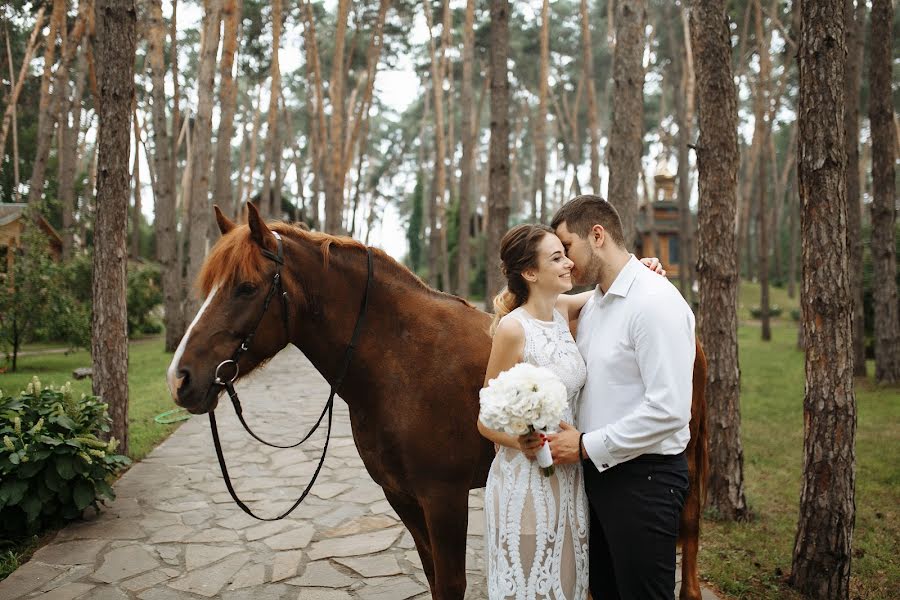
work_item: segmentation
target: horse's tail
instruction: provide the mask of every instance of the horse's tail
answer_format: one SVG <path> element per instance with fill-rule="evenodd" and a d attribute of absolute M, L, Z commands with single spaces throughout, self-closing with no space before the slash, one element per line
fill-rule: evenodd
<path fill-rule="evenodd" d="M 706 357 L 701 345 L 697 341 L 696 350 L 696 356 L 693 377 L 693 399 L 692 404 L 696 403 L 697 411 L 697 442 L 694 448 L 694 455 L 697 467 L 696 481 L 701 507 L 705 505 L 709 468 L 708 434 L 706 388 L 708 367 Z"/>
<path fill-rule="evenodd" d="M 707 369 L 707 360 L 701 346 L 697 341 L 692 380 L 693 386 L 690 428 L 691 438 L 686 450 L 689 469 L 690 488 L 682 511 L 678 541 L 682 548 L 682 582 L 680 596 L 681 600 L 700 600 L 701 594 L 697 564 L 697 556 L 699 548 L 700 519 L 706 496 L 707 479 L 709 467 L 706 392 Z"/>

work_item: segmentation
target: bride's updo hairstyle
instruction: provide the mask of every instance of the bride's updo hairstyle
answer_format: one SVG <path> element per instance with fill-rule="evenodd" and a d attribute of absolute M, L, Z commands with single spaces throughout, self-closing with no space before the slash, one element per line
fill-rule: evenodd
<path fill-rule="evenodd" d="M 522 273 L 526 270 L 537 267 L 538 259 L 538 247 L 545 235 L 554 233 L 551 228 L 542 224 L 523 224 L 510 229 L 503 237 L 500 248 L 501 270 L 507 281 L 506 287 L 493 299 L 494 315 L 490 331 L 493 336 L 500 319 L 504 316 L 525 303 L 528 299 L 529 290 Z"/>

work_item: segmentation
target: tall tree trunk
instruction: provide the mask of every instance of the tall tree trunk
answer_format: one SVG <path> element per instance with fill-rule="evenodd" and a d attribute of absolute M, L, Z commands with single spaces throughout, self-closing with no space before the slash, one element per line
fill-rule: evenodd
<path fill-rule="evenodd" d="M 792 299 L 796 298 L 797 276 L 797 270 L 799 259 L 799 240 L 800 202 L 797 190 L 798 184 L 796 172 L 793 178 L 793 183 L 789 192 L 789 232 L 790 230 L 789 243 L 788 278 L 788 296 Z"/>
<path fill-rule="evenodd" d="M 134 182 L 133 196 L 134 202 L 132 213 L 131 232 L 131 241 L 130 258 L 137 260 L 140 256 L 140 230 L 142 203 L 141 198 L 140 163 L 140 135 L 137 117 L 138 118 L 136 102 L 133 111 L 134 148 L 135 150 L 132 175 Z"/>
<path fill-rule="evenodd" d="M 486 306 L 491 309 L 491 301 L 504 285 L 503 277 L 499 268 L 500 241 L 508 228 L 510 193 L 509 134 L 509 84 L 507 63 L 509 50 L 509 0 L 490 0 L 490 70 L 491 76 L 489 166 L 489 184 L 487 214 L 486 251 L 487 278 L 486 287 Z"/>
<path fill-rule="evenodd" d="M 596 94 L 594 81 L 593 58 L 593 47 L 591 41 L 591 31 L 589 19 L 588 0 L 580 0 L 582 52 L 583 74 L 586 89 L 587 103 L 588 136 L 590 149 L 590 182 L 592 194 L 599 196 L 601 192 L 599 147 L 600 137 L 598 122 Z M 643 83 L 643 75 L 641 75 L 641 87 Z M 635 188 L 637 184 L 635 179 Z"/>
<path fill-rule="evenodd" d="M 347 23 L 349 11 L 349 0 L 338 0 L 337 19 L 331 75 L 329 81 L 329 98 L 331 106 L 330 135 L 329 146 L 331 155 L 342 157 L 345 121 L 344 74 L 343 68 Z M 344 183 L 343 160 L 327 160 L 323 162 L 328 163 L 326 189 L 325 230 L 331 233 L 342 233 L 342 218 L 344 195 Z"/>
<path fill-rule="evenodd" d="M 4 111 L 2 126 L 0 130 L 0 159 L 5 151 L 5 145 L 19 96 L 23 87 L 26 75 L 29 70 L 31 59 L 37 45 L 38 36 L 44 26 L 44 18 L 45 6 L 41 6 L 35 16 L 35 26 L 26 46 L 18 77 L 13 80 L 11 54 L 9 58 L 10 66 L 10 80 L 15 82 L 6 107 Z"/>
<path fill-rule="evenodd" d="M 273 201 L 272 176 L 276 163 L 280 164 L 281 156 L 275 154 L 278 146 L 278 99 L 281 93 L 281 78 L 278 51 L 280 47 L 282 24 L 282 0 L 272 0 L 272 24 L 273 30 L 271 67 L 270 72 L 271 84 L 269 100 L 269 107 L 267 112 L 266 155 L 263 166 L 263 185 L 259 203 L 259 207 L 265 217 L 270 218 L 279 218 Z"/>
<path fill-rule="evenodd" d="M 252 137 L 250 141 L 249 162 L 246 178 L 246 182 L 243 186 L 239 204 L 236 208 L 235 217 L 239 219 L 242 205 L 248 202 L 253 193 L 254 187 L 253 177 L 256 169 L 256 164 L 258 155 L 257 150 L 260 134 L 260 126 L 262 108 L 261 89 L 257 97 L 257 107 L 254 116 Z"/>
<path fill-rule="evenodd" d="M 96 35 L 101 106 L 98 139 L 99 150 L 93 262 L 91 351 L 93 366 L 93 392 L 107 403 L 112 421 L 111 435 L 120 441 L 120 453 L 128 454 L 128 348 L 126 294 L 127 245 L 126 240 L 129 187 L 130 117 L 135 96 L 134 77 L 134 63 L 136 46 L 136 11 L 133 0 L 98 0 L 96 10 Z"/>
<path fill-rule="evenodd" d="M 893 5 L 890 0 L 874 0 L 871 19 L 871 44 L 869 113 L 872 135 L 872 166 L 873 200 L 871 212 L 872 226 L 871 250 L 874 270 L 873 287 L 875 314 L 875 381 L 894 384 L 900 382 L 900 324 L 898 320 L 898 295 L 896 281 L 897 268 L 895 250 L 896 194 L 894 165 L 897 137 L 893 116 L 892 89 L 892 50 L 893 41 L 891 29 L 894 15 Z"/>
<path fill-rule="evenodd" d="M 847 237 L 847 212 L 845 178 L 846 160 L 843 125 L 846 48 L 844 34 L 843 0 L 822 0 L 801 3 L 801 29 L 799 51 L 799 130 L 798 167 L 801 204 L 802 282 L 801 305 L 806 349 L 804 413 L 804 460 L 798 524 L 793 551 L 791 584 L 810 598 L 848 598 L 855 513 L 855 457 L 856 403 L 853 386 L 852 329 Z"/>
<path fill-rule="evenodd" d="M 173 178 L 177 179 L 179 138 L 179 133 L 182 129 L 180 105 L 180 90 L 178 56 L 177 27 L 177 16 L 178 0 L 172 0 L 172 13 L 169 32 L 170 42 L 170 63 L 171 67 L 173 88 L 172 135 L 171 139 L 172 143 L 172 160 Z"/>
<path fill-rule="evenodd" d="M 847 156 L 847 173 L 846 177 L 848 212 L 848 245 L 850 249 L 850 265 L 851 289 L 853 304 L 853 342 L 854 374 L 858 376 L 866 376 L 864 315 L 863 306 L 863 247 L 861 231 L 861 214 L 859 140 L 859 91 L 862 85 L 862 68 L 865 37 L 863 33 L 866 13 L 866 2 L 859 0 L 855 12 L 853 0 L 844 0 L 844 14 L 848 55 L 845 77 L 845 141 Z"/>
<path fill-rule="evenodd" d="M 232 164 L 231 160 L 232 150 L 231 144 L 234 133 L 234 118 L 237 100 L 237 85 L 233 74 L 239 26 L 241 18 L 242 0 L 225 0 L 223 8 L 224 30 L 222 57 L 220 64 L 220 79 L 219 102 L 221 113 L 216 141 L 216 153 L 214 165 L 213 199 L 227 213 L 233 212 Z"/>
<path fill-rule="evenodd" d="M 437 54 L 432 30 L 433 20 L 430 2 L 424 2 L 424 6 L 429 35 L 429 49 L 431 60 L 431 74 L 435 121 L 435 150 L 433 184 L 431 191 L 431 205 L 434 209 L 432 216 L 431 244 L 436 257 L 435 270 L 439 269 L 442 277 L 440 288 L 449 290 L 449 281 L 443 278 L 446 267 L 446 173 L 445 166 L 446 154 L 444 133 L 443 80 L 440 58 Z M 432 285 L 437 282 L 436 273 L 431 273 Z"/>
<path fill-rule="evenodd" d="M 676 108 L 681 103 L 681 118 L 678 124 L 678 168 L 677 172 L 678 186 L 680 254 L 679 284 L 683 296 L 688 299 L 693 298 L 693 277 L 694 273 L 692 220 L 690 209 L 690 199 L 691 189 L 690 180 L 691 174 L 688 145 L 692 143 L 695 99 L 695 78 L 693 52 L 691 41 L 690 28 L 686 5 L 682 3 L 680 14 L 682 22 L 684 45 L 684 56 L 680 96 L 676 101 Z"/>
<path fill-rule="evenodd" d="M 13 201 L 19 203 L 20 187 L 18 132 L 17 117 L 16 110 L 17 98 L 14 98 L 16 81 L 9 35 L 7 28 L 4 28 L 5 38 L 5 43 L 7 54 L 10 81 L 13 89 L 7 96 L 8 100 L 7 108 L 11 113 L 11 119 L 13 138 L 11 157 L 13 168 Z M 4 147 L 0 144 L 0 163 L 4 154 Z M 64 243 L 64 253 L 65 251 L 65 241 Z"/>
<path fill-rule="evenodd" d="M 549 0 L 543 0 L 541 14 L 540 51 L 540 57 L 538 81 L 538 110 L 534 126 L 534 166 L 531 196 L 531 220 L 543 222 L 546 220 L 547 192 L 546 178 L 547 170 L 547 140 L 546 136 L 549 65 L 549 21 L 550 17 Z"/>
<path fill-rule="evenodd" d="M 204 8 L 198 76 L 198 108 L 191 134 L 193 147 L 190 156 L 191 181 L 190 185 L 189 224 L 188 230 L 190 236 L 187 278 L 187 285 L 193 285 L 207 252 L 212 220 L 209 204 L 210 151 L 212 131 L 212 112 L 214 96 L 215 62 L 219 45 L 221 13 L 221 0 L 204 0 Z M 194 314 L 199 307 L 199 299 L 189 297 L 187 314 Z"/>
<path fill-rule="evenodd" d="M 609 200 L 616 208 L 621 219 L 626 247 L 631 248 L 636 240 L 637 186 L 642 153 L 644 69 L 643 65 L 645 9 L 644 0 L 617 0 L 615 17 L 616 35 L 613 63 L 613 77 L 615 89 L 613 103 L 613 117 L 608 147 L 609 165 Z"/>
<path fill-rule="evenodd" d="M 79 52 L 75 75 L 76 79 L 74 93 L 70 103 L 67 99 L 62 103 L 66 105 L 61 112 L 61 121 L 63 129 L 63 140 L 59 162 L 59 197 L 62 209 L 62 218 L 63 256 L 66 260 L 72 256 L 74 243 L 74 220 L 75 202 L 74 181 L 78 156 L 78 139 L 81 128 L 82 100 L 86 82 L 87 69 L 86 48 L 83 46 Z M 69 122 L 69 104 L 71 108 L 71 126 Z M 88 39 L 85 46 L 90 43 Z"/>
<path fill-rule="evenodd" d="M 152 84 L 152 110 L 154 149 L 152 156 L 156 173 L 154 195 L 154 226 L 156 238 L 156 258 L 161 267 L 165 328 L 165 348 L 167 352 L 174 352 L 183 334 L 184 325 L 181 302 L 182 292 L 180 265 L 176 261 L 176 250 L 178 243 L 176 227 L 177 215 L 175 203 L 175 173 L 172 154 L 172 148 L 167 131 L 164 46 L 165 40 L 165 24 L 162 17 L 161 0 L 149 0 L 149 20 L 147 33 L 149 42 L 148 58 Z"/>
<path fill-rule="evenodd" d="M 697 327 L 708 361 L 707 393 L 710 467 L 708 489 L 709 504 L 720 517 L 730 520 L 745 520 L 749 514 L 744 491 L 743 451 L 740 433 L 740 396 L 737 333 L 737 300 L 738 284 L 736 238 L 734 227 L 739 160 L 737 134 L 737 95 L 732 74 L 729 24 L 724 0 L 696 0 L 690 7 L 690 26 L 697 71 L 699 137 L 697 147 L 699 182 L 698 272 L 700 297 Z"/>
<path fill-rule="evenodd" d="M 66 0 L 53 0 L 53 7 L 50 19 L 50 31 L 45 43 L 44 66 L 40 92 L 35 157 L 33 162 L 29 189 L 28 202 L 30 206 L 40 209 L 43 197 L 46 170 L 50 149 L 54 138 L 57 113 L 55 99 L 67 96 L 67 86 L 68 78 L 65 57 L 70 36 L 66 36 Z M 54 76 L 52 70 L 56 54 L 56 41 L 58 36 L 62 37 L 60 63 Z M 53 80 L 53 90 L 51 96 L 51 80 Z"/>
<path fill-rule="evenodd" d="M 469 278 L 470 264 L 470 228 L 474 190 L 475 147 L 476 131 L 474 125 L 477 119 L 474 114 L 473 98 L 474 26 L 475 0 L 467 0 L 463 36 L 463 61 L 460 104 L 461 110 L 461 140 L 462 144 L 461 175 L 459 189 L 459 216 L 460 222 L 457 249 L 458 272 L 457 279 L 457 293 L 463 297 L 468 297 L 470 290 Z"/>
<path fill-rule="evenodd" d="M 762 340 L 767 341 L 771 340 L 771 332 L 769 310 L 768 255 L 769 257 L 767 196 L 769 192 L 767 172 L 767 161 L 763 150 L 768 148 L 768 139 L 771 134 L 772 122 L 766 123 L 770 101 L 768 94 L 770 81 L 770 37 L 765 28 L 760 0 L 754 0 L 755 28 L 760 69 L 754 100 L 756 134 L 760 134 L 760 149 L 761 153 L 758 162 L 757 201 L 757 269 L 760 286 L 760 312 Z"/>

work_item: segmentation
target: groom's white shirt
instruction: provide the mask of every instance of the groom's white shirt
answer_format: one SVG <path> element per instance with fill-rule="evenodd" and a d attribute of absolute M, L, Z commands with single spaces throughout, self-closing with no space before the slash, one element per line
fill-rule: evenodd
<path fill-rule="evenodd" d="M 693 365 L 695 356 L 694 314 L 677 289 L 667 279 L 649 271 L 633 255 L 605 294 L 598 287 L 582 309 L 577 332 L 577 344 L 587 364 L 587 380 L 580 397 L 576 427 L 584 433 L 583 442 L 588 456 L 600 472 L 643 454 L 678 454 L 685 449 L 690 438 L 689 423 L 691 414 Z"/>

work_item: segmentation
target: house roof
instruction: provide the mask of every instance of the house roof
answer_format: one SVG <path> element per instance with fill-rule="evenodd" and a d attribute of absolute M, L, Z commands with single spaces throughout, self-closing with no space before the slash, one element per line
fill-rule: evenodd
<path fill-rule="evenodd" d="M 28 204 L 24 203 L 0 203 L 0 227 L 13 222 L 23 217 L 26 209 L 28 208 Z M 38 222 L 47 235 L 51 237 L 52 242 L 61 246 L 62 244 L 62 239 L 58 232 L 53 227 L 43 216 L 39 215 Z"/>

